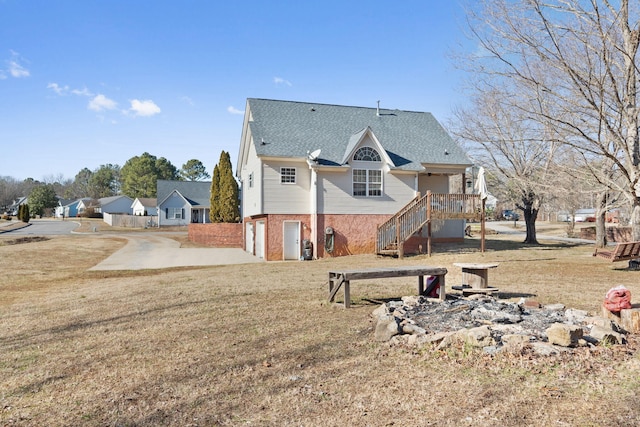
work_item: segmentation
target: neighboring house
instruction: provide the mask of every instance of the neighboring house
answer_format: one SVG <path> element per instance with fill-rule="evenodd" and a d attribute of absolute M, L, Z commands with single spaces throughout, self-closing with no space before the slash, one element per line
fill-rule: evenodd
<path fill-rule="evenodd" d="M 134 215 L 149 216 L 153 216 L 157 215 L 157 198 L 136 198 L 133 202 L 131 206 Z"/>
<path fill-rule="evenodd" d="M 87 211 L 91 211 L 95 213 L 99 211 L 100 205 L 98 199 L 87 198 L 83 198 L 79 200 L 77 207 L 77 215 L 79 216 L 86 215 Z"/>
<path fill-rule="evenodd" d="M 118 196 L 113 196 L 97 199 L 80 199 L 80 200 L 77 206 L 77 211 L 78 215 L 82 215 L 88 210 L 93 210 L 93 212 L 101 214 L 107 213 L 114 214 L 132 214 L 132 208 L 131 208 L 133 200 L 129 196 L 120 195 Z"/>
<path fill-rule="evenodd" d="M 27 197 L 19 197 L 12 202 L 12 204 L 7 207 L 7 213 L 14 216 L 18 214 L 18 210 L 20 205 L 22 204 L 26 204 L 29 202 L 28 201 Z"/>
<path fill-rule="evenodd" d="M 123 195 L 114 196 L 106 197 L 98 199 L 98 208 L 96 211 L 101 213 L 120 214 L 132 214 L 132 207 L 133 199 L 127 196 Z"/>
<path fill-rule="evenodd" d="M 573 218 L 574 222 L 595 222 L 595 209 L 586 208 L 584 209 L 579 209 L 575 210 L 574 215 L 566 211 L 562 211 L 558 212 L 557 217 L 557 221 L 562 222 L 571 222 Z"/>
<path fill-rule="evenodd" d="M 185 225 L 189 223 L 209 223 L 210 201 L 210 196 L 211 182 L 201 181 L 181 181 L 157 180 L 157 194 L 158 226 Z"/>
<path fill-rule="evenodd" d="M 59 199 L 59 203 L 55 210 L 55 217 L 78 217 L 78 207 L 81 201 L 85 200 L 88 201 L 92 199 L 88 198 L 83 198 L 85 199 L 67 200 L 63 199 Z"/>
<path fill-rule="evenodd" d="M 439 194 L 450 193 L 452 176 L 458 176 L 458 192 L 464 193 L 465 171 L 471 164 L 464 151 L 459 147 L 430 113 L 249 98 L 247 102 L 236 173 L 242 185 L 242 206 L 246 251 L 269 260 L 301 259 L 312 246 L 313 257 L 318 257 L 379 252 L 380 225 L 392 218 L 408 204 L 431 191 Z M 429 227 L 418 226 L 417 243 L 426 244 L 427 229 L 432 230 L 434 241 L 464 241 L 465 218 L 432 222 Z M 440 203 L 431 201 L 432 211 Z"/>

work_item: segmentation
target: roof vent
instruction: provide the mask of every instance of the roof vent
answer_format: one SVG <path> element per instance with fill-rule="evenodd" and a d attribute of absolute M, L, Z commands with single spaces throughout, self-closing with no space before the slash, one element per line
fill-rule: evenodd
<path fill-rule="evenodd" d="M 379 109 L 380 104 L 380 100 L 378 100 L 377 103 L 377 107 L 376 116 L 378 116 L 379 118 L 380 114 L 380 107 Z"/>
<path fill-rule="evenodd" d="M 310 110 L 312 112 L 316 111 L 315 107 L 311 107 Z"/>

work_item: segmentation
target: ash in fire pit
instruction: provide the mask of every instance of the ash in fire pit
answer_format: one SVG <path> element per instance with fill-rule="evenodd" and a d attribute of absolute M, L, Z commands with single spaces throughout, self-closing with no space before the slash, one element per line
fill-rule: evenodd
<path fill-rule="evenodd" d="M 405 297 L 400 301 L 392 301 L 379 307 L 373 314 L 376 319 L 375 338 L 380 341 L 388 341 L 420 346 L 430 343 L 442 348 L 461 342 L 483 348 L 490 353 L 500 351 L 515 345 L 533 347 L 539 354 L 553 354 L 571 347 L 595 345 L 603 341 L 613 345 L 625 343 L 625 337 L 619 327 L 611 320 L 598 317 L 589 317 L 587 311 L 567 309 L 561 303 L 542 307 L 525 300 L 518 302 L 501 301 L 489 296 L 463 298 L 450 295 L 445 302 L 434 302 L 422 297 Z"/>

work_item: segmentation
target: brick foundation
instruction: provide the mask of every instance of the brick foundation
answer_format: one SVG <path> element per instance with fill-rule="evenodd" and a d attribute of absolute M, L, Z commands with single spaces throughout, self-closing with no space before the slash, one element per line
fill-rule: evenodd
<path fill-rule="evenodd" d="M 318 258 L 334 257 L 361 254 L 375 254 L 376 244 L 377 227 L 388 219 L 390 215 L 346 215 L 328 214 L 317 216 L 317 242 L 313 242 L 316 256 Z M 298 221 L 300 225 L 300 248 L 301 252 L 303 239 L 311 239 L 312 231 L 311 215 L 267 215 L 253 218 L 249 217 L 244 218 L 244 224 L 253 223 L 254 233 L 257 228 L 256 221 L 263 221 L 265 225 L 265 260 L 269 261 L 284 260 L 284 245 L 283 238 L 285 221 Z M 427 253 L 427 237 L 414 236 L 405 243 L 404 250 L 405 254 Z M 327 238 L 324 230 L 330 226 L 333 230 L 333 249 L 330 253 L 325 247 Z M 434 238 L 433 242 L 464 242 L 463 238 Z M 248 252 L 255 252 L 255 248 L 244 248 Z"/>
<path fill-rule="evenodd" d="M 192 223 L 188 225 L 188 237 L 189 241 L 207 246 L 225 248 L 243 248 L 243 224 L 237 223 L 213 223 L 201 224 Z"/>
<path fill-rule="evenodd" d="M 318 215 L 318 244 L 317 253 L 319 258 L 351 255 L 360 254 L 371 254 L 375 253 L 375 243 L 377 227 L 389 218 L 389 215 Z M 333 252 L 330 253 L 325 250 L 325 231 L 326 227 L 331 227 L 334 231 L 334 245 Z"/>

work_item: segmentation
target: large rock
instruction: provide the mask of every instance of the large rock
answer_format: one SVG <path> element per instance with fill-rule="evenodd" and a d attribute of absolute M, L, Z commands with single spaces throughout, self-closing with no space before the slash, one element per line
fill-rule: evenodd
<path fill-rule="evenodd" d="M 584 310 L 581 310 L 570 308 L 564 312 L 566 318 L 569 323 L 576 324 L 580 324 L 585 322 L 588 315 L 588 312 Z"/>
<path fill-rule="evenodd" d="M 469 329 L 463 329 L 445 337 L 441 343 L 437 347 L 439 350 L 448 348 L 455 344 L 464 344 L 480 348 L 495 345 L 495 341 L 491 335 L 491 331 L 488 325 L 478 327 Z"/>
<path fill-rule="evenodd" d="M 393 337 L 401 333 L 402 331 L 397 317 L 390 315 L 379 317 L 376 326 L 374 335 L 377 341 L 389 341 Z"/>
<path fill-rule="evenodd" d="M 376 318 L 379 318 L 390 314 L 390 312 L 386 304 L 382 304 L 372 312 L 372 316 Z"/>
<path fill-rule="evenodd" d="M 622 344 L 626 341 L 624 337 L 621 333 L 616 332 L 609 328 L 603 327 L 597 325 L 593 325 L 589 335 L 600 343 L 607 345 L 618 344 Z"/>
<path fill-rule="evenodd" d="M 553 323 L 545 332 L 548 338 L 548 342 L 551 344 L 555 344 L 564 347 L 573 347 L 578 345 L 579 341 L 583 336 L 583 331 L 581 327 L 574 325 L 570 325 L 559 323 Z"/>

